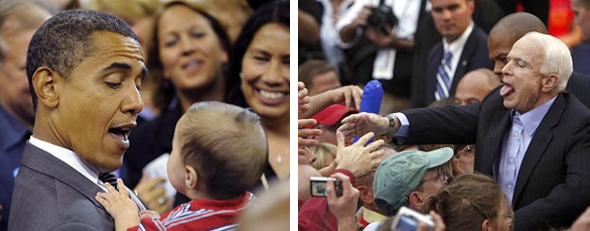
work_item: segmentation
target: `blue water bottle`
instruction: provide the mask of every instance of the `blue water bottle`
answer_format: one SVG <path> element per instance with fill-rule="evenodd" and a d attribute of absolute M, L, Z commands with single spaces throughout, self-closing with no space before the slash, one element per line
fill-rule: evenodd
<path fill-rule="evenodd" d="M 367 112 L 372 113 L 379 114 L 382 100 L 383 96 L 383 87 L 379 80 L 373 80 L 369 82 L 364 88 L 359 112 Z M 355 142 L 361 137 L 355 137 L 353 141 Z M 371 140 L 367 144 L 373 141 Z"/>

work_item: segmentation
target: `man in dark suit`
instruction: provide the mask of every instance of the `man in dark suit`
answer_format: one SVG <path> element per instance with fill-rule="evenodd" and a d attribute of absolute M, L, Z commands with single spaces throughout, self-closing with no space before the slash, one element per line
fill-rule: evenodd
<path fill-rule="evenodd" d="M 144 108 L 139 91 L 142 79 L 147 72 L 137 37 L 126 23 L 112 15 L 86 10 L 71 10 L 61 12 L 44 23 L 32 36 L 27 55 L 26 70 L 34 106 L 36 110 L 33 134 L 24 149 L 20 170 L 15 181 L 8 230 L 114 230 L 113 219 L 95 199 L 97 192 L 106 191 L 105 182 L 112 183 L 115 178 L 110 172 L 121 167 L 123 155 L 129 146 L 128 134 L 136 125 L 137 115 Z M 133 196 L 140 208 L 145 209 Z"/>
<path fill-rule="evenodd" d="M 545 229 L 550 226 L 556 227 L 569 226 L 574 220 L 590 203 L 590 181 L 590 170 L 586 167 L 590 160 L 590 111 L 575 96 L 563 91 L 572 72 L 572 62 L 569 50 L 563 42 L 551 36 L 535 32 L 531 32 L 516 42 L 507 57 L 508 62 L 502 71 L 504 86 L 495 90 L 487 96 L 482 103 L 463 106 L 417 109 L 386 116 L 365 113 L 349 116 L 342 121 L 344 125 L 339 128 L 347 137 L 372 131 L 378 134 L 393 134 L 399 142 L 405 140 L 407 144 L 424 143 L 476 143 L 475 170 L 493 176 L 511 200 L 515 211 L 515 230 L 534 230 Z"/>
<path fill-rule="evenodd" d="M 488 39 L 489 58 L 494 64 L 493 72 L 502 79 L 502 68 L 508 63 L 506 58 L 514 43 L 528 32 L 536 32 L 548 34 L 548 30 L 539 18 L 532 14 L 524 12 L 517 12 L 509 15 L 503 18 L 494 26 L 490 32 Z M 585 75 L 577 72 L 573 72 L 569 79 L 568 83 L 565 89 L 575 95 L 586 107 L 590 108 L 590 84 L 590 76 Z"/>
<path fill-rule="evenodd" d="M 424 66 L 426 70 L 423 83 L 423 92 L 416 92 L 413 107 L 424 107 L 437 100 L 443 99 L 454 95 L 459 80 L 469 71 L 481 68 L 491 68 L 491 63 L 487 60 L 486 33 L 473 23 L 472 16 L 475 7 L 473 0 L 431 0 L 432 7 L 431 14 L 437 29 L 443 37 L 443 40 L 433 47 L 425 61 Z"/>

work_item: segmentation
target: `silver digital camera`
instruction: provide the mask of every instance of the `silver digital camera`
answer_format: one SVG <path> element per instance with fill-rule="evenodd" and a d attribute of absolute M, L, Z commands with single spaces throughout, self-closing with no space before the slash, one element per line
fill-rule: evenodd
<path fill-rule="evenodd" d="M 428 227 L 427 231 L 432 231 L 434 228 L 434 223 L 431 217 L 428 215 L 421 214 L 417 212 L 406 207 L 402 206 L 399 210 L 393 221 L 391 226 L 391 230 L 396 231 L 413 231 L 417 230 L 419 223 L 423 223 Z"/>
<path fill-rule="evenodd" d="M 336 196 L 339 197 L 342 195 L 342 182 L 336 179 L 337 178 L 323 177 L 310 177 L 310 188 L 311 196 L 314 197 L 326 197 L 327 195 L 326 184 L 329 180 L 334 182 L 335 189 L 336 193 Z"/>

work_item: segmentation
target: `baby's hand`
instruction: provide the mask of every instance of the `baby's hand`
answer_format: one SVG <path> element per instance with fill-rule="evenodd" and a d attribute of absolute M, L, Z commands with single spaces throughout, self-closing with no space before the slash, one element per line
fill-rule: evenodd
<path fill-rule="evenodd" d="M 112 186 L 108 183 L 105 183 L 108 193 L 104 193 L 100 192 L 96 194 L 96 199 L 109 213 L 115 220 L 127 217 L 132 216 L 138 217 L 138 208 L 134 201 L 130 199 L 128 193 L 124 184 L 121 179 L 117 179 L 117 182 L 121 190 L 118 191 Z"/>

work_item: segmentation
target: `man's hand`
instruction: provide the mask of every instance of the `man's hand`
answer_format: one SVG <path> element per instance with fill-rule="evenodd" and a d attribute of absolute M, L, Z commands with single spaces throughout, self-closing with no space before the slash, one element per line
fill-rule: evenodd
<path fill-rule="evenodd" d="M 305 87 L 304 83 L 300 82 L 298 82 L 298 117 L 299 117 L 310 109 L 310 107 L 309 103 L 311 98 L 306 94 L 308 94 L 308 90 Z"/>
<path fill-rule="evenodd" d="M 342 132 L 347 141 L 356 136 L 361 136 L 371 132 L 375 133 L 377 135 L 381 135 L 386 134 L 397 131 L 398 127 L 390 128 L 388 118 L 377 114 L 362 112 L 364 113 L 353 114 L 341 120 L 343 125 L 338 128 L 338 131 Z"/>
<path fill-rule="evenodd" d="M 359 13 L 357 17 L 353 20 L 352 24 L 355 28 L 362 27 L 366 26 L 367 24 L 368 17 L 370 16 L 372 8 L 372 6 L 368 4 L 366 4 Z"/>
<path fill-rule="evenodd" d="M 335 178 L 342 182 L 342 196 L 338 197 L 337 198 L 336 194 L 333 181 L 328 181 L 326 185 L 327 200 L 329 208 L 333 215 L 337 218 L 339 225 L 344 221 L 352 221 L 353 226 L 355 223 L 355 214 L 358 202 L 359 195 L 359 191 L 351 185 L 350 178 L 345 175 L 340 173 L 337 173 L 331 176 L 331 177 Z"/>
<path fill-rule="evenodd" d="M 151 209 L 155 211 L 160 214 L 164 213 L 172 208 L 173 202 L 169 200 L 166 195 L 164 186 L 160 184 L 165 182 L 165 179 L 159 178 L 148 179 L 148 178 L 145 174 L 135 188 L 137 192 L 139 198 Z"/>
<path fill-rule="evenodd" d="M 391 47 L 393 43 L 393 42 L 397 40 L 397 35 L 393 34 L 391 28 L 385 26 L 386 32 L 385 34 L 379 31 L 375 31 L 374 29 L 368 29 L 365 31 L 365 35 L 368 39 L 372 41 L 380 47 Z"/>
<path fill-rule="evenodd" d="M 370 139 L 374 137 L 374 133 L 369 133 L 363 136 L 355 143 L 349 146 L 345 147 L 345 142 L 343 134 L 339 131 L 337 131 L 337 158 L 341 158 L 338 163 L 337 169 L 345 169 L 351 172 L 355 177 L 359 177 L 363 176 L 371 171 L 376 169 L 381 162 L 380 157 L 385 151 L 380 147 L 384 144 L 384 140 L 377 140 L 366 146 L 365 145 Z"/>
<path fill-rule="evenodd" d="M 350 109 L 355 110 L 360 110 L 360 104 L 363 91 L 360 87 L 353 85 L 349 85 L 351 86 L 346 86 L 331 90 L 329 92 L 332 99 L 333 103 L 338 103 L 343 104 Z"/>
<path fill-rule="evenodd" d="M 446 227 L 440 215 L 433 211 L 430 211 L 430 215 L 434 223 L 434 231 L 445 231 L 446 229 Z M 429 230 L 427 226 L 425 224 L 421 223 L 418 226 L 417 231 L 427 231 Z"/>
<path fill-rule="evenodd" d="M 588 207 L 585 211 L 585 212 L 580 215 L 573 224 L 571 228 L 571 231 L 585 231 L 590 230 L 590 207 Z"/>

